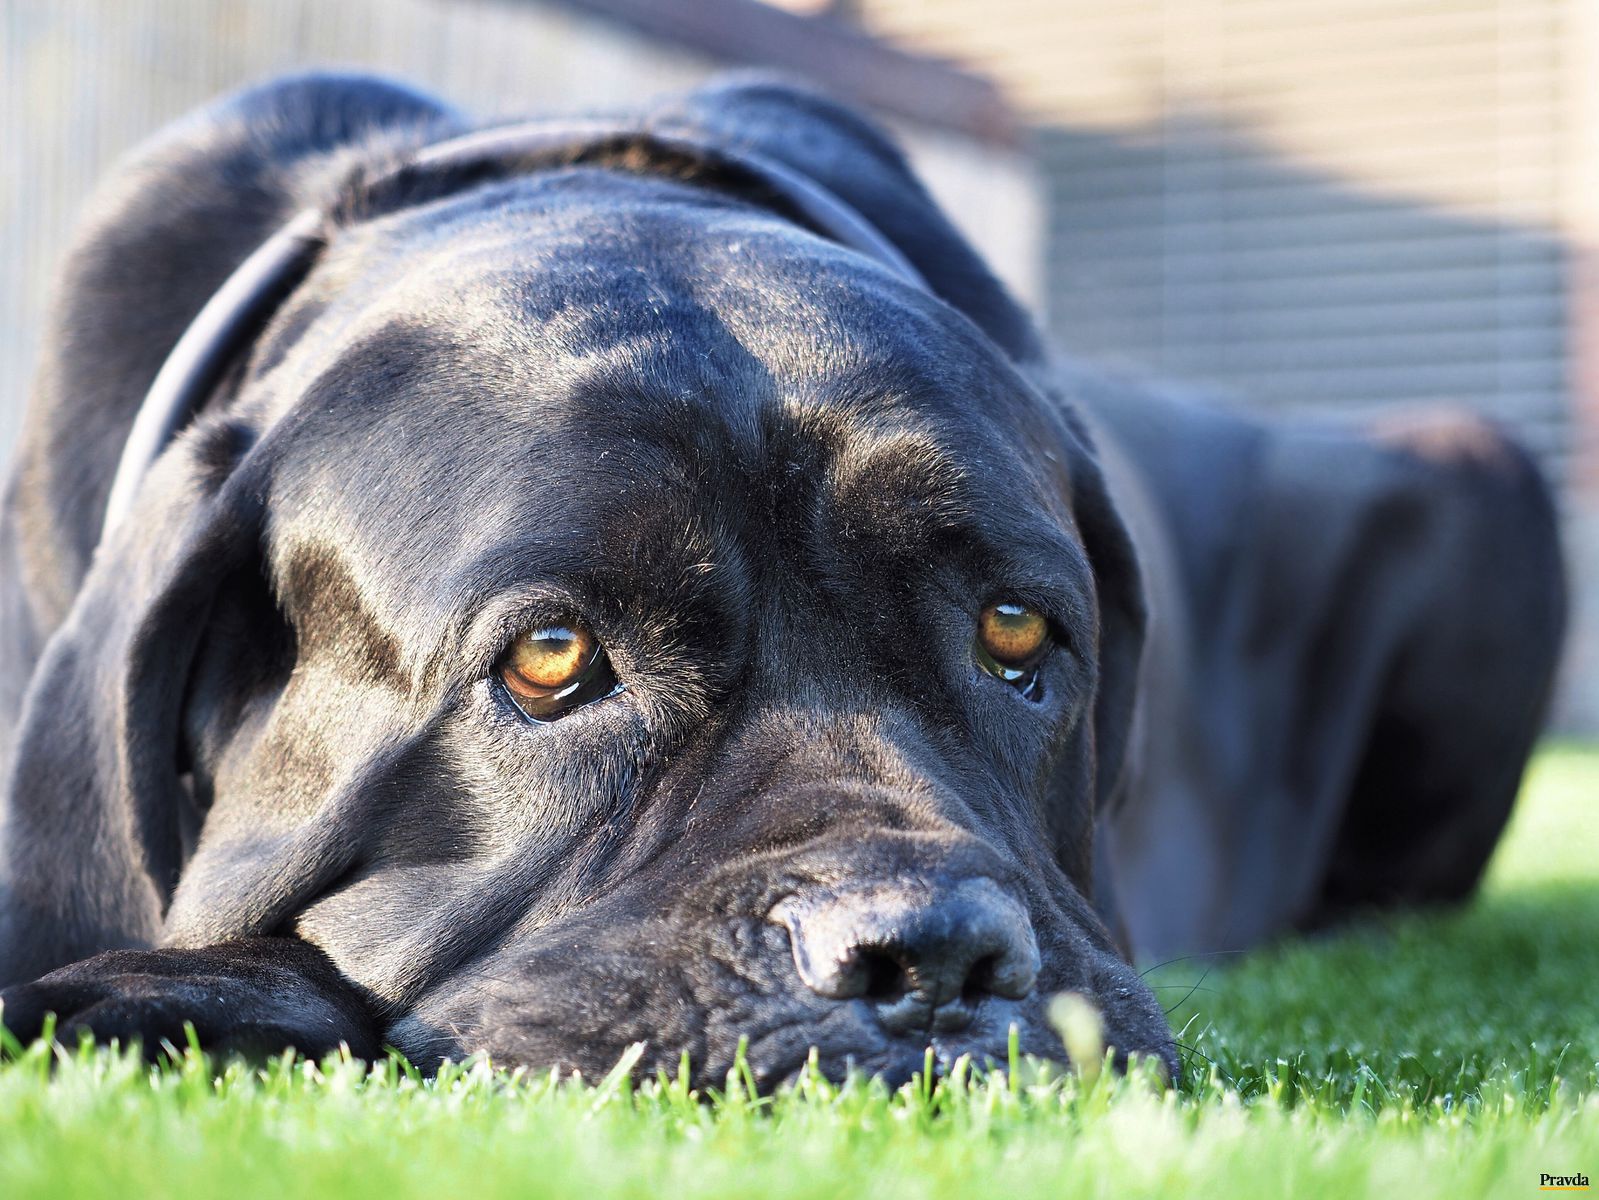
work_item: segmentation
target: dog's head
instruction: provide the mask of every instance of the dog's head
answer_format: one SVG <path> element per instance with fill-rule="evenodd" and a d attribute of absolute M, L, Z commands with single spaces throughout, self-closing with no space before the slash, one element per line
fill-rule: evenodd
<path fill-rule="evenodd" d="M 23 749 L 17 786 L 114 795 L 94 817 L 133 847 L 107 900 L 37 915 L 89 940 L 119 923 L 185 946 L 290 930 L 320 946 L 385 1008 L 392 1042 L 420 1060 L 486 1050 L 502 1061 L 603 1070 L 631 1042 L 719 1077 L 745 1035 L 758 1074 L 781 1079 L 818 1047 L 823 1064 L 904 1074 L 924 1052 L 1002 1056 L 1013 1025 L 1025 1050 L 1060 1057 L 1044 1013 L 1054 993 L 1081 992 L 1102 1010 L 1110 1044 L 1171 1059 L 1170 1033 L 1149 991 L 1120 957 L 1088 901 L 1094 815 L 1118 773 L 1142 626 L 1135 563 L 1081 431 L 1031 377 L 1012 311 L 879 140 L 812 98 L 759 87 L 711 93 L 694 103 L 757 139 L 774 104 L 830 140 L 822 172 L 900 179 L 850 196 L 925 270 L 935 296 L 757 199 L 635 161 L 516 173 L 356 212 L 257 342 L 226 406 L 201 418 L 162 459 L 99 557 L 44 661 L 33 701 L 75 719 L 76 745 Z"/>

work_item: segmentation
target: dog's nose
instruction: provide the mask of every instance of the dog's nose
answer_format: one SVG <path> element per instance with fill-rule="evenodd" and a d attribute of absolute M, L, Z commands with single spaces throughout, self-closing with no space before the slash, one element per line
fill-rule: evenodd
<path fill-rule="evenodd" d="M 982 999 L 990 995 L 1018 999 L 1032 992 L 1041 962 L 1030 922 L 1022 906 L 987 878 L 976 878 L 941 887 L 919 881 L 887 883 L 790 897 L 773 908 L 770 919 L 787 927 L 798 973 L 809 989 L 832 999 L 863 998 L 874 1005 L 881 1024 L 893 1033 L 953 1031 L 970 1024 Z"/>

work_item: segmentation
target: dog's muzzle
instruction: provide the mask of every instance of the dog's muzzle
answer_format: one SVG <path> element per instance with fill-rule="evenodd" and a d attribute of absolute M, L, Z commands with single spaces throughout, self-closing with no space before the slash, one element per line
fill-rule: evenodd
<path fill-rule="evenodd" d="M 787 898 L 772 909 L 768 919 L 787 928 L 800 980 L 817 994 L 835 1000 L 865 999 L 886 1031 L 895 1034 L 953 1032 L 968 1028 L 988 998 L 1023 999 L 1032 992 L 1042 963 L 1030 922 L 1022 906 L 987 878 L 916 880 L 859 885 L 840 890 L 818 889 Z"/>

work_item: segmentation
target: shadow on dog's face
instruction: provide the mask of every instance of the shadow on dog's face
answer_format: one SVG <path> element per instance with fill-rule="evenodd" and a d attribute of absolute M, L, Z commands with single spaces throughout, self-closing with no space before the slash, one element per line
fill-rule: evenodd
<path fill-rule="evenodd" d="M 167 919 L 171 941 L 195 945 L 247 931 L 298 930 L 386 1006 L 391 1041 L 420 1062 L 485 1050 L 503 1062 L 603 1070 L 634 1040 L 669 1067 L 687 1050 L 702 1078 L 719 1078 L 746 1034 L 752 1066 L 769 1083 L 797 1070 L 814 1044 L 831 1073 L 851 1064 L 901 1078 L 935 1051 L 1003 1058 L 1013 1024 L 1025 1051 L 1061 1057 L 1044 1012 L 1053 993 L 1084 992 L 1103 1012 L 1110 1044 L 1172 1059 L 1163 1015 L 1086 903 L 1096 786 L 1096 706 L 1138 653 L 1107 608 L 1137 609 L 1126 562 L 1096 562 L 1112 516 L 1071 426 L 965 319 L 872 264 L 757 211 L 661 182 L 595 174 L 580 189 L 532 180 L 372 222 L 339 244 L 262 342 L 234 413 L 189 435 L 199 459 L 252 461 L 264 505 L 263 563 L 228 575 L 188 682 L 184 736 L 203 822 Z"/>

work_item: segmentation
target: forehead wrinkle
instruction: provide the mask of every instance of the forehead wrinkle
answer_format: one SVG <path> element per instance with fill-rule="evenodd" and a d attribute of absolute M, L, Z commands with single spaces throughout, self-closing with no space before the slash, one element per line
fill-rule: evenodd
<path fill-rule="evenodd" d="M 880 414 L 852 422 L 830 464 L 825 487 L 836 498 L 858 489 L 870 488 L 892 500 L 897 496 L 911 503 L 933 530 L 969 527 L 982 514 L 1006 507 L 1008 522 L 1032 524 L 1056 531 L 1057 537 L 1076 525 L 1054 481 L 1014 448 L 997 444 L 983 425 L 961 422 L 925 412 L 890 420 Z"/>
<path fill-rule="evenodd" d="M 956 530 L 969 523 L 971 512 L 968 473 L 945 452 L 929 429 L 859 432 L 833 460 L 826 486 L 834 507 L 859 507 L 859 496 L 870 495 L 873 508 L 894 508 L 895 524 L 919 528 L 924 536 Z"/>

